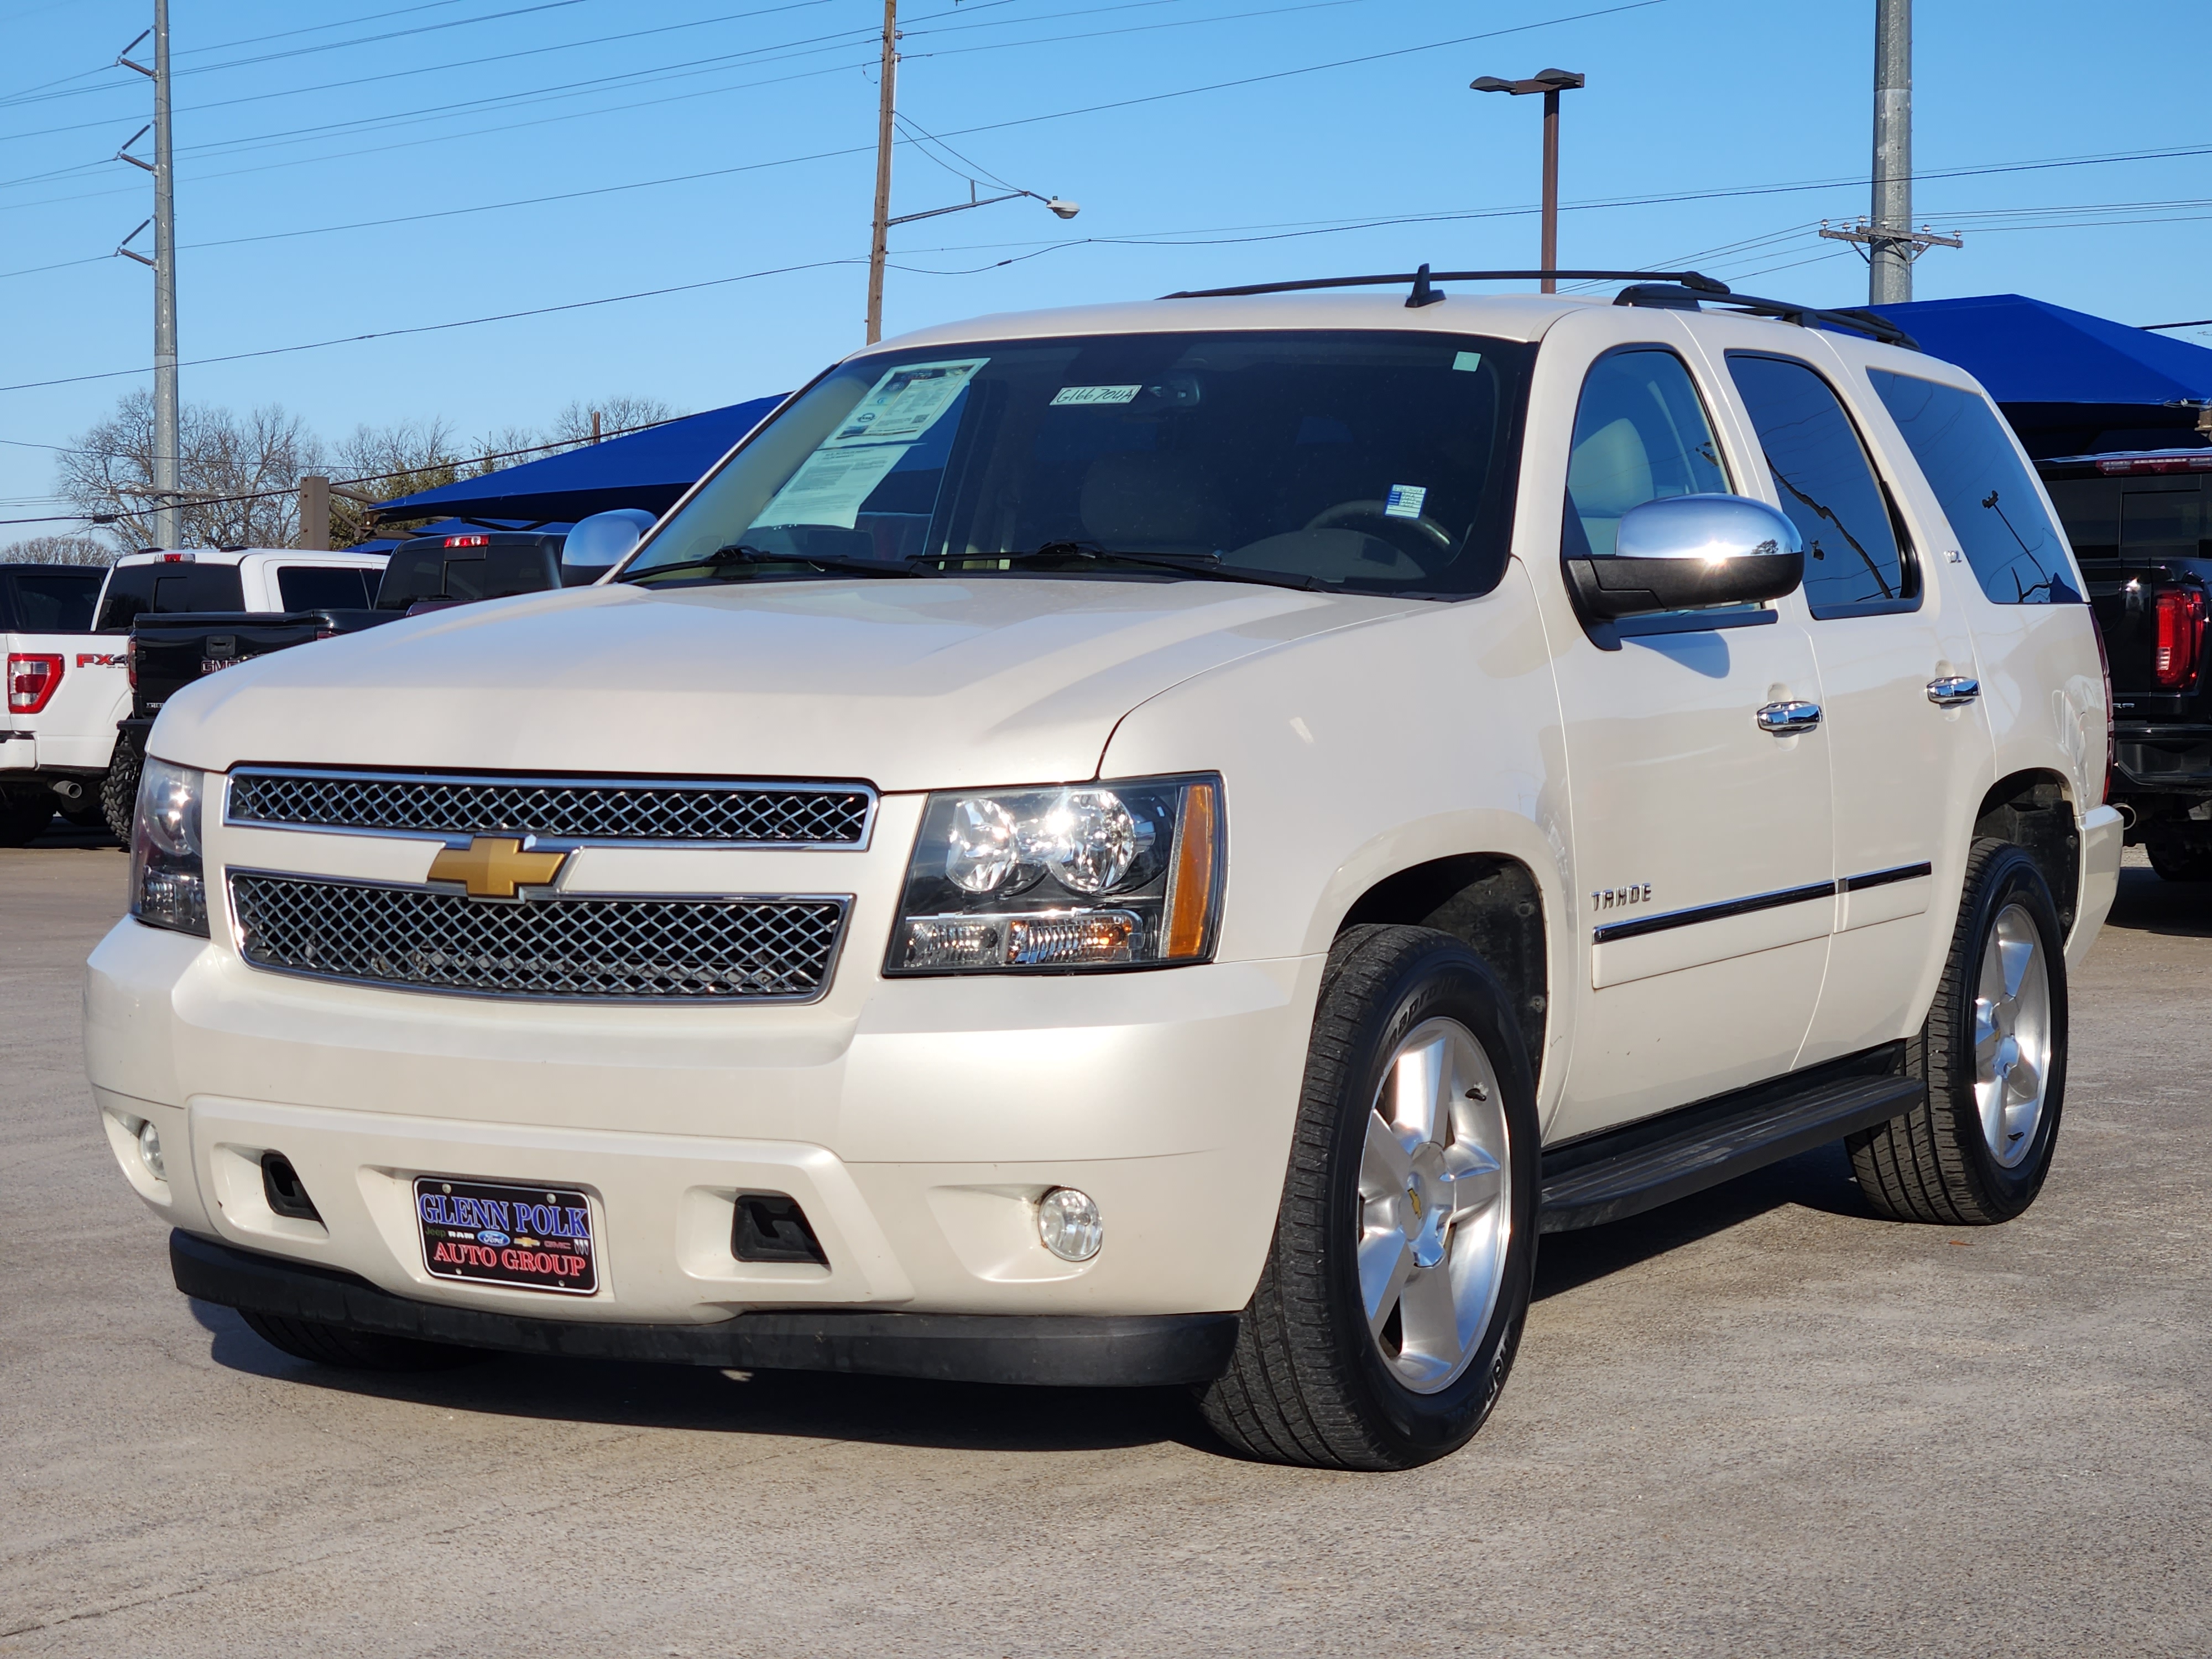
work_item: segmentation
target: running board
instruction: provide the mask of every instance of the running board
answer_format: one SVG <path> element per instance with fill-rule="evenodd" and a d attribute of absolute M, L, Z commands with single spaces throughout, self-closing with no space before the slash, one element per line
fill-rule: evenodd
<path fill-rule="evenodd" d="M 1547 1150 L 1543 1164 L 1539 1232 L 1559 1232 L 1595 1226 L 1643 1212 L 1908 1112 L 1924 1099 L 1924 1082 L 1900 1075 L 1903 1044 L 1892 1044 L 1864 1054 L 1736 1091 L 1662 1115 Z"/>

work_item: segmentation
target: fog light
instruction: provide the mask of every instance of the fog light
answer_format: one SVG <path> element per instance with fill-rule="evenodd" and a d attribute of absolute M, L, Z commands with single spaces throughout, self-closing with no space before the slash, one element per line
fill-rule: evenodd
<path fill-rule="evenodd" d="M 1048 1249 L 1063 1260 L 1079 1262 L 1090 1260 L 1097 1254 L 1103 1243 L 1103 1221 L 1097 1206 L 1089 1195 L 1077 1189 L 1057 1188 L 1046 1192 L 1038 1205 L 1038 1225 L 1041 1240 Z"/>
<path fill-rule="evenodd" d="M 142 1160 L 150 1175 L 156 1180 L 166 1181 L 165 1167 L 160 1136 L 154 1122 L 143 1122 L 137 1134 L 138 1149 Z"/>

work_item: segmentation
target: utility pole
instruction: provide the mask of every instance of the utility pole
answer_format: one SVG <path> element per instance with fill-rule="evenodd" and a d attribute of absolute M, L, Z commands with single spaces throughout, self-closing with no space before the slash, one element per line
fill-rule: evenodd
<path fill-rule="evenodd" d="M 1470 83 L 1470 89 L 1488 92 L 1501 91 L 1517 95 L 1540 92 L 1543 95 L 1542 173 L 1542 205 L 1540 269 L 1548 274 L 1557 269 L 1559 96 L 1562 90 L 1580 88 L 1587 83 L 1584 75 L 1549 68 L 1526 80 L 1510 81 L 1493 76 L 1481 76 Z M 1547 274 L 1540 277 L 1540 292 L 1548 295 L 1557 293 L 1556 278 Z"/>
<path fill-rule="evenodd" d="M 1938 235 L 1924 224 L 1920 232 L 1912 231 L 1911 86 L 1911 0 L 1875 0 L 1875 99 L 1870 214 L 1856 226 L 1832 229 L 1823 222 L 1821 237 L 1858 244 L 1869 265 L 1869 304 L 1909 303 L 1912 297 L 1912 264 L 1930 246 L 1962 246 L 1960 237 Z"/>
<path fill-rule="evenodd" d="M 152 268 L 155 277 L 155 359 L 154 425 L 151 461 L 155 542 L 162 548 L 174 547 L 180 539 L 179 420 L 168 0 L 154 0 L 154 61 L 151 67 L 132 61 L 127 54 L 147 37 L 143 33 L 118 55 L 118 64 L 148 76 L 154 82 L 154 160 L 151 165 L 128 152 L 145 129 L 125 143 L 118 157 L 153 173 L 155 253 L 150 260 L 127 247 L 136 231 L 116 251 Z"/>
<path fill-rule="evenodd" d="M 882 337 L 882 304 L 887 253 L 897 57 L 896 0 L 884 0 L 879 83 L 879 125 L 866 329 L 866 344 L 877 343 Z"/>
<path fill-rule="evenodd" d="M 1880 237 L 1868 245 L 1870 304 L 1904 303 L 1911 299 L 1912 248 L 1896 239 L 1911 235 L 1912 169 L 1911 153 L 1911 0 L 1876 0 L 1875 84 L 1870 227 Z"/>

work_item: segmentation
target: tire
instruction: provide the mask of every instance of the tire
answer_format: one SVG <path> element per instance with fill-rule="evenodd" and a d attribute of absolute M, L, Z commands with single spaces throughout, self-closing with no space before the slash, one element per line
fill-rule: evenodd
<path fill-rule="evenodd" d="M 127 852 L 131 848 L 136 797 L 143 767 L 143 755 L 127 737 L 118 736 L 109 767 L 100 783 L 100 801 L 107 825 Z"/>
<path fill-rule="evenodd" d="M 341 1369 L 382 1372 L 422 1372 L 453 1369 L 481 1362 L 491 1357 L 486 1351 L 370 1333 L 358 1332 L 319 1322 L 274 1315 L 241 1309 L 239 1315 L 250 1329 L 278 1350 L 303 1360 Z"/>
<path fill-rule="evenodd" d="M 2031 857 L 2015 844 L 1982 839 L 1971 848 L 1960 907 L 1944 971 L 1922 1032 L 1909 1046 L 1910 1070 L 1928 1082 L 1927 1099 L 1910 1113 L 1846 1138 L 1861 1191 L 1877 1212 L 1893 1219 L 1952 1225 L 1988 1225 L 2011 1220 L 2033 1203 L 2048 1173 L 2062 1115 L 2066 1064 L 2067 992 L 2063 933 L 2048 885 Z M 2040 1090 L 2032 1106 L 2023 1097 L 2018 1060 L 2005 1059 L 2008 1032 L 2015 1054 L 2033 1068 Z M 1992 966 L 1992 933 L 2005 930 L 1996 963 Z M 2042 990 L 2039 1013 L 2033 988 L 2039 973 Z M 2017 981 L 2008 963 L 2024 960 Z"/>
<path fill-rule="evenodd" d="M 1535 1259 L 1539 1152 L 1532 1070 L 1505 991 L 1478 956 L 1449 934 L 1412 927 L 1365 926 L 1347 929 L 1333 947 L 1324 973 L 1275 1235 L 1225 1376 L 1200 1390 L 1203 1415 L 1229 1445 L 1257 1460 L 1373 1472 L 1409 1468 L 1450 1454 L 1473 1437 L 1494 1407 L 1512 1364 L 1528 1304 Z M 1432 1075 L 1432 1086 L 1401 1094 L 1391 1079 L 1397 1056 L 1415 1055 L 1399 1079 Z M 1450 1127 L 1414 1128 L 1439 1116 L 1425 1099 L 1449 1108 Z M 1362 1291 L 1362 1242 L 1367 1246 L 1373 1291 Z M 1425 1270 L 1417 1264 L 1423 1252 L 1443 1257 Z"/>
<path fill-rule="evenodd" d="M 41 784 L 23 787 L 0 788 L 0 848 L 22 848 L 46 832 L 56 813 L 57 799 L 51 789 Z"/>
<path fill-rule="evenodd" d="M 2149 844 L 2146 849 L 2151 866 L 2162 880 L 2173 883 L 2212 882 L 2212 846 L 2189 842 L 2157 842 Z"/>

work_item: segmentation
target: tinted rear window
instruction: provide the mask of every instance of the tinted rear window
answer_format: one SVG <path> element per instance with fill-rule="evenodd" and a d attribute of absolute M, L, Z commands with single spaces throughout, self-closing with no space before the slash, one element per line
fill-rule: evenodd
<path fill-rule="evenodd" d="M 380 573 L 364 569 L 319 566 L 285 566 L 278 568 L 277 580 L 280 601 L 285 611 L 324 608 L 360 609 L 371 607 Z"/>
<path fill-rule="evenodd" d="M 419 599 L 474 600 L 544 591 L 561 586 L 556 556 L 546 544 L 532 543 L 472 549 L 447 549 L 438 543 L 416 549 L 402 546 L 391 556 L 374 601 L 378 609 L 404 611 Z"/>
<path fill-rule="evenodd" d="M 117 568 L 111 580 L 98 618 L 100 629 L 125 629 L 137 615 L 201 611 L 240 611 L 243 608 L 242 584 L 236 565 L 162 563 Z"/>
<path fill-rule="evenodd" d="M 1905 438 L 1987 597 L 2000 604 L 2080 603 L 2065 544 L 2051 519 L 2008 433 L 1985 398 L 1963 389 L 1875 369 L 1869 378 Z"/>
<path fill-rule="evenodd" d="M 81 570 L 19 571 L 0 578 L 0 595 L 12 587 L 12 605 L 7 605 L 9 626 L 27 632 L 88 632 L 105 571 L 95 568 Z"/>

